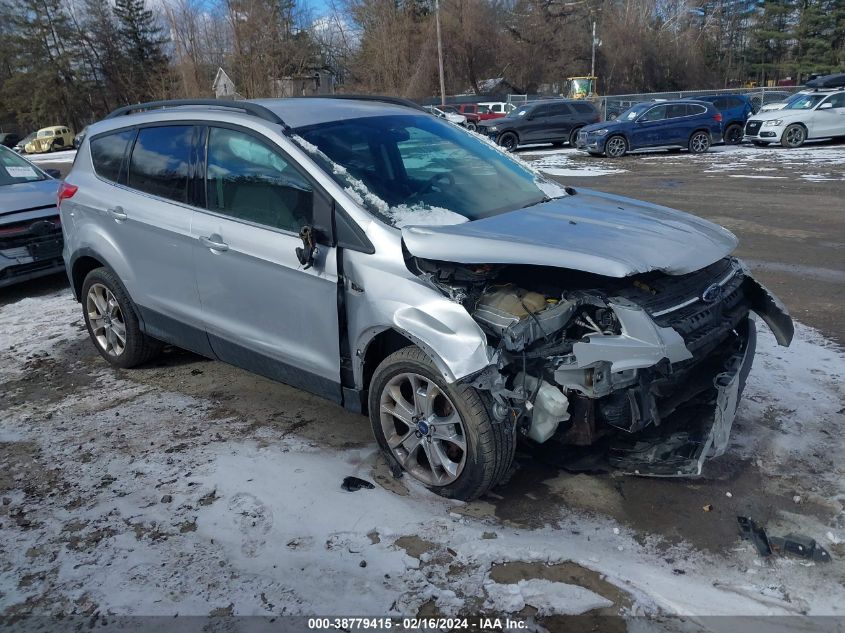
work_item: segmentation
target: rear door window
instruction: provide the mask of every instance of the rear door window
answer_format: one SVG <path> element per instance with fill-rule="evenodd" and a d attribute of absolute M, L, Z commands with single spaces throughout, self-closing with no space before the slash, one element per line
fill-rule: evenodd
<path fill-rule="evenodd" d="M 206 185 L 208 209 L 234 218 L 296 233 L 304 226 L 312 223 L 313 190 L 310 184 L 277 149 L 253 136 L 239 131 L 222 128 L 210 128 L 207 152 L 207 168 Z"/>
<path fill-rule="evenodd" d="M 189 168 L 195 127 L 187 125 L 153 127 L 140 129 L 132 153 L 129 166 L 128 185 L 140 191 L 179 202 L 187 202 Z"/>
<path fill-rule="evenodd" d="M 571 103 L 571 107 L 578 113 L 587 114 L 594 114 L 596 111 L 594 107 L 591 104 L 582 102 Z"/>
<path fill-rule="evenodd" d="M 565 116 L 573 114 L 570 107 L 564 103 L 559 104 L 555 104 L 551 106 L 551 116 Z"/>
<path fill-rule="evenodd" d="M 96 174 L 105 179 L 114 182 L 120 182 L 121 169 L 127 150 L 134 138 L 136 133 L 135 129 L 129 129 L 93 138 L 90 145 L 93 166 Z"/>
<path fill-rule="evenodd" d="M 666 118 L 679 118 L 684 117 L 688 115 L 688 108 L 687 104 L 672 104 L 667 106 L 666 114 Z"/>

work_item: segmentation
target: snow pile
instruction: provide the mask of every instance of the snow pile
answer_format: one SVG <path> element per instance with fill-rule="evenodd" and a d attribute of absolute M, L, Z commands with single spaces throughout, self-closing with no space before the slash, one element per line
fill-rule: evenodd
<path fill-rule="evenodd" d="M 491 582 L 483 586 L 488 597 L 483 608 L 497 612 L 511 613 L 520 611 L 527 606 L 535 607 L 539 616 L 563 614 L 568 615 L 578 615 L 596 609 L 613 606 L 612 602 L 581 586 L 549 581 L 544 579 L 519 580 L 517 584 L 500 584 Z"/>
<path fill-rule="evenodd" d="M 533 161 L 534 168 L 548 175 L 563 177 L 584 177 L 609 175 L 627 172 L 627 170 L 618 167 L 616 162 L 606 159 L 591 157 L 573 149 L 565 149 L 561 150 L 533 151 L 523 152 L 524 156 L 536 157 Z"/>
<path fill-rule="evenodd" d="M 401 206 L 391 208 L 390 212 L 393 219 L 393 224 L 398 228 L 414 225 L 421 226 L 440 226 L 460 224 L 468 221 L 468 218 L 444 208 L 436 207 L 427 207 L 400 205 Z"/>
<path fill-rule="evenodd" d="M 75 149 L 71 150 L 44 153 L 38 154 L 26 154 L 22 156 L 33 163 L 73 163 L 77 152 Z"/>

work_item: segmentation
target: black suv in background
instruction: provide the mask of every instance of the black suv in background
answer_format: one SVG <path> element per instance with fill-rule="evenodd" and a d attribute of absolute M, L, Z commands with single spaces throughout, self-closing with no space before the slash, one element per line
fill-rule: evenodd
<path fill-rule="evenodd" d="M 557 99 L 531 102 L 517 108 L 503 118 L 479 122 L 478 131 L 488 136 L 500 145 L 509 150 L 514 150 L 519 144 L 548 143 L 562 145 L 567 142 L 574 147 L 580 128 L 586 125 L 599 122 L 602 118 L 594 105 L 590 101 Z"/>

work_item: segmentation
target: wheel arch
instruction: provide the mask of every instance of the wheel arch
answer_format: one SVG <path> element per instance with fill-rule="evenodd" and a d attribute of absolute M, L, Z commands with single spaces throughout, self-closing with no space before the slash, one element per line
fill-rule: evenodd
<path fill-rule="evenodd" d="M 93 270 L 97 268 L 104 267 L 111 270 L 105 263 L 103 258 L 91 249 L 85 248 L 78 252 L 72 260 L 70 268 L 70 279 L 73 293 L 76 300 L 81 301 L 82 286 L 87 275 Z"/>

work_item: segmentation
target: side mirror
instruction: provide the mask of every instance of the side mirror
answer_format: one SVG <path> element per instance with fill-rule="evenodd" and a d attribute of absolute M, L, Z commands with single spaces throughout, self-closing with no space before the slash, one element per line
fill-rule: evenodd
<path fill-rule="evenodd" d="M 829 109 L 833 108 L 833 103 L 829 102 L 824 102 L 826 103 L 821 104 L 818 109 L 820 110 Z"/>
<path fill-rule="evenodd" d="M 300 229 L 299 236 L 302 241 L 303 246 L 296 248 L 295 252 L 298 260 L 303 267 L 303 271 L 312 267 L 318 254 L 315 232 L 313 226 L 307 225 Z"/>

